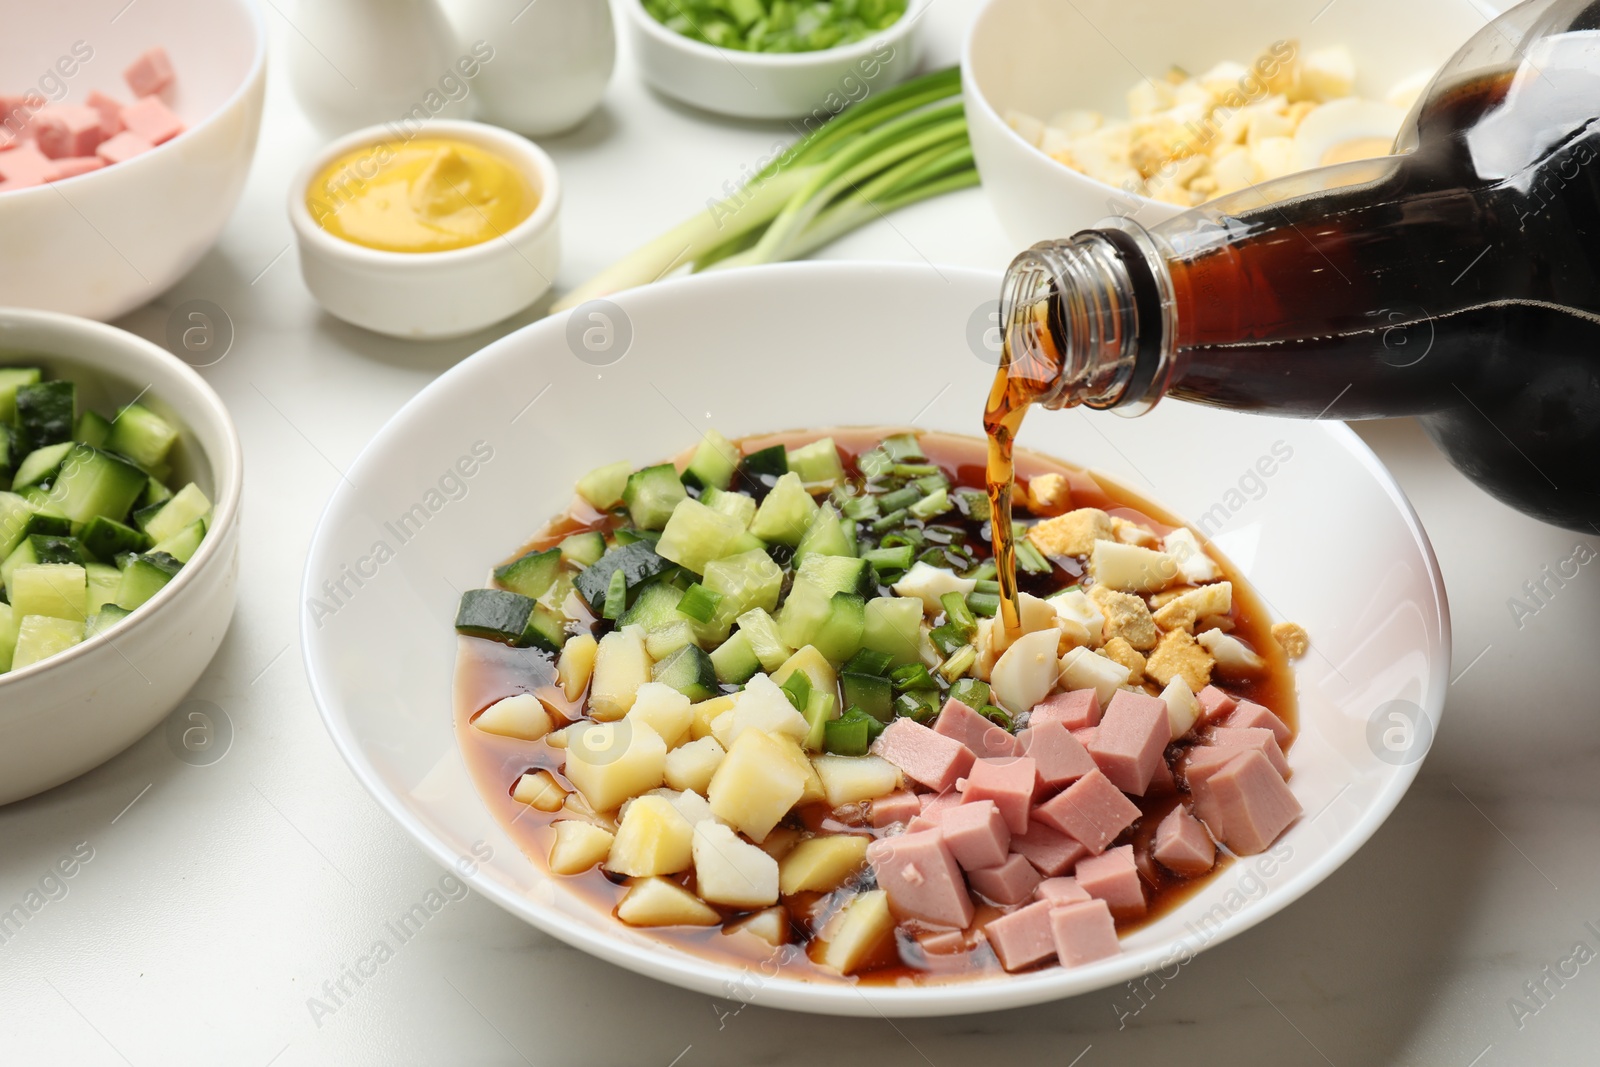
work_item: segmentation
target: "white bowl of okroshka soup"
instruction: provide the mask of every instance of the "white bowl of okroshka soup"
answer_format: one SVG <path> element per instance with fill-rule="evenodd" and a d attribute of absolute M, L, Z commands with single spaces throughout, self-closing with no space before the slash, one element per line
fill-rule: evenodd
<path fill-rule="evenodd" d="M 544 930 L 620 965 L 707 993 L 760 967 L 763 1004 L 832 1013 L 947 1014 L 1050 1000 L 1128 979 L 1250 927 L 1307 890 L 1359 847 L 1397 802 L 1417 767 L 1368 742 L 1368 721 L 1396 699 L 1437 720 L 1448 632 L 1433 558 L 1402 496 L 1348 430 L 1167 406 L 1135 422 L 1067 412 L 1031 415 L 1016 457 L 1017 628 L 1003 625 L 980 428 L 995 355 L 968 342 L 967 322 L 994 299 L 994 275 L 954 271 L 948 284 L 909 267 L 799 265 L 670 283 L 522 330 L 441 377 L 380 433 L 329 505 L 307 565 L 305 647 L 315 692 L 332 734 L 364 783 L 442 863 L 468 856 L 476 888 Z M 1366 594 L 1312 576 L 1304 561 L 1337 545 L 1344 559 L 1399 575 L 1391 596 L 1414 609 L 1373 618 Z M 606 314 L 622 342 L 603 355 L 567 338 L 590 314 Z M 1272 893 L 1243 899 L 1231 883 L 1270 864 Z M 1266 486 L 1270 495 L 1241 490 L 1239 470 Z"/>

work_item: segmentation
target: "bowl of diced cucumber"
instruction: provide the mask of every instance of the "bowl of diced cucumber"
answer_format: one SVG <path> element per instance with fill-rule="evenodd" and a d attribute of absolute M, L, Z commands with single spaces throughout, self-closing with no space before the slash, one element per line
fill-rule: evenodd
<path fill-rule="evenodd" d="M 238 436 L 220 400 L 197 373 L 152 343 L 112 327 L 60 314 L 0 309 L 0 804 L 25 797 L 74 777 L 110 758 L 149 730 L 180 701 L 213 656 L 232 616 L 237 566 L 237 515 L 242 466 Z"/>

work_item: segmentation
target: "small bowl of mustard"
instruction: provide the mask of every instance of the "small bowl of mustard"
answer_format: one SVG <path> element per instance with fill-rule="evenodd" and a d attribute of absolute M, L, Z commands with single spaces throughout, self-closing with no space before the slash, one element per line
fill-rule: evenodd
<path fill-rule="evenodd" d="M 528 307 L 551 287 L 560 259 L 559 213 L 561 192 L 557 170 L 549 156 L 525 137 L 476 122 L 439 120 L 413 127 L 398 123 L 362 129 L 332 143 L 307 164 L 290 188 L 289 213 L 298 241 L 303 279 L 319 303 L 335 317 L 376 333 L 416 340 L 438 340 L 466 335 L 495 324 Z"/>

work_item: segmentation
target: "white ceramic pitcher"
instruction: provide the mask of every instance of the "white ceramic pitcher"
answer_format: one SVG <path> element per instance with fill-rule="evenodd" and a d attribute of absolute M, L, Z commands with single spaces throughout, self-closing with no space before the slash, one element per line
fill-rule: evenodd
<path fill-rule="evenodd" d="M 303 110 L 321 131 L 332 136 L 370 125 L 437 118 L 470 119 L 476 80 L 463 72 L 477 70 L 482 60 L 458 43 L 454 29 L 436 0 L 302 0 L 294 6 L 288 39 L 290 80 Z"/>
<path fill-rule="evenodd" d="M 481 119 L 529 135 L 551 134 L 577 125 L 597 107 L 612 73 L 616 50 L 614 25 L 608 0 L 447 0 L 447 9 L 462 42 L 486 42 L 495 52 L 471 87 Z"/>

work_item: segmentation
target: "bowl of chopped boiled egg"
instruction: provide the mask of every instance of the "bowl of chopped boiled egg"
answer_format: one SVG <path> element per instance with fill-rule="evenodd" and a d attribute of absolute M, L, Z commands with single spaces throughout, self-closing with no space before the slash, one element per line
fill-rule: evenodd
<path fill-rule="evenodd" d="M 1018 247 L 1069 235 L 1115 215 L 1150 225 L 1239 189 L 1315 167 L 1388 154 L 1410 110 L 1440 66 L 1483 22 L 1470 5 L 1434 0 L 1397 5 L 1368 0 L 1340 0 L 1310 20 L 1305 12 L 1258 0 L 1152 10 L 1152 3 L 1068 0 L 987 0 L 969 31 L 961 61 L 971 141 L 981 178 L 1007 235 Z"/>

